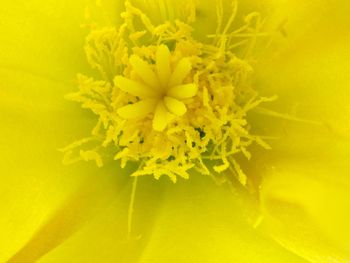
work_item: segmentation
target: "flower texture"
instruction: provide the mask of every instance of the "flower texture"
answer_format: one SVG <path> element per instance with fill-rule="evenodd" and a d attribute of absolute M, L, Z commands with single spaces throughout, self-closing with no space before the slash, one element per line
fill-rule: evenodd
<path fill-rule="evenodd" d="M 350 262 L 349 195 L 349 98 L 349 1 L 310 0 L 223 1 L 147 0 L 115 1 L 111 0 L 89 1 L 20 0 L 2 2 L 0 29 L 0 101 L 2 126 L 0 130 L 1 153 L 0 164 L 0 262 L 185 262 Z M 64 150 L 66 165 L 62 165 L 62 153 L 56 149 Z"/>
<path fill-rule="evenodd" d="M 76 146 L 80 147 L 92 140 L 99 141 L 104 148 L 111 144 L 116 150 L 115 159 L 120 160 L 123 168 L 128 161 L 138 161 L 143 164 L 131 176 L 150 174 L 158 179 L 161 175 L 168 175 L 174 183 L 178 176 L 189 179 L 188 171 L 195 169 L 205 175 L 227 171 L 236 175 L 242 184 L 246 184 L 247 179 L 235 158 L 240 152 L 250 159 L 249 147 L 253 142 L 269 149 L 268 144 L 259 136 L 250 134 L 246 114 L 260 104 L 275 99 L 261 97 L 251 88 L 250 79 L 252 68 L 248 61 L 238 57 L 235 51 L 238 47 L 244 45 L 248 54 L 253 47 L 255 39 L 254 34 L 259 34 L 261 19 L 259 13 L 251 13 L 246 17 L 244 26 L 233 30 L 232 26 L 237 10 L 236 0 L 230 5 L 232 12 L 228 20 L 224 22 L 223 6 L 218 6 L 219 20 L 217 30 L 205 41 L 198 41 L 193 37 L 191 25 L 196 6 L 194 2 L 183 10 L 185 20 L 166 21 L 158 25 L 153 25 L 149 17 L 126 0 L 125 11 L 122 15 L 124 22 L 120 27 L 112 28 L 93 29 L 87 41 L 86 51 L 91 66 L 99 70 L 103 80 L 96 80 L 83 76 L 79 77 L 80 91 L 69 95 L 68 98 L 83 103 L 83 107 L 90 109 L 99 116 L 99 121 L 92 133 L 92 137 L 74 143 L 63 150 L 66 154 L 65 161 L 70 162 L 78 159 L 73 154 Z M 99 150 L 80 151 L 80 158 L 87 160 L 95 160 L 100 167 L 103 161 Z M 235 42 L 236 37 L 243 37 L 243 42 Z M 138 27 L 134 26 L 138 21 L 142 22 Z"/>

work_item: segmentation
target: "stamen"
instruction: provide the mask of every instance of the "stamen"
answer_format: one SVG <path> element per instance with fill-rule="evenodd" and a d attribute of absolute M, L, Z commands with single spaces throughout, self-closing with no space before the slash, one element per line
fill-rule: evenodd
<path fill-rule="evenodd" d="M 131 238 L 132 227 L 133 217 L 134 207 L 136 192 L 137 187 L 138 177 L 134 177 L 133 181 L 131 194 L 129 206 L 128 210 L 128 214 L 127 235 L 127 239 L 130 240 Z"/>

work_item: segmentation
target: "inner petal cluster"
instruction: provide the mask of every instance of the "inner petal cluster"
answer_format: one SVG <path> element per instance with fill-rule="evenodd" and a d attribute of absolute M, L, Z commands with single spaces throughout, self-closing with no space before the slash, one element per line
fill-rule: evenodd
<path fill-rule="evenodd" d="M 148 63 L 136 55 L 132 55 L 130 59 L 130 63 L 133 69 L 141 81 L 130 79 L 120 75 L 116 76 L 114 80 L 116 86 L 121 90 L 138 98 L 138 102 L 126 105 L 118 109 L 117 112 L 122 118 L 129 119 L 144 118 L 150 114 L 153 114 L 153 119 L 152 126 L 155 131 L 163 131 L 171 121 L 178 117 L 183 116 L 187 111 L 185 100 L 193 97 L 197 94 L 198 88 L 194 83 L 184 84 L 184 80 L 188 76 L 192 69 L 191 64 L 188 58 L 182 58 L 172 70 L 170 58 L 171 54 L 168 47 L 163 44 L 158 47 L 156 54 L 156 60 L 154 65 Z"/>

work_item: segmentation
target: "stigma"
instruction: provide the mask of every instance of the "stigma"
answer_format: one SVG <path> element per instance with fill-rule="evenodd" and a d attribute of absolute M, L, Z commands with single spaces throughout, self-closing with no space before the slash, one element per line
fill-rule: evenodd
<path fill-rule="evenodd" d="M 153 119 L 152 126 L 155 131 L 163 131 L 171 121 L 186 114 L 187 110 L 186 104 L 186 100 L 195 96 L 198 90 L 197 85 L 193 83 L 184 83 L 185 78 L 188 76 L 192 68 L 188 58 L 182 58 L 176 65 L 172 67 L 170 58 L 171 54 L 168 47 L 164 44 L 159 46 L 156 52 L 155 63 L 148 63 L 136 55 L 131 56 L 130 63 L 135 73 L 135 79 L 130 79 L 120 75 L 116 76 L 114 80 L 115 85 L 121 90 L 137 98 L 137 102 L 121 107 L 117 111 L 120 116 L 125 119 L 129 119 L 144 118 L 151 114 Z"/>

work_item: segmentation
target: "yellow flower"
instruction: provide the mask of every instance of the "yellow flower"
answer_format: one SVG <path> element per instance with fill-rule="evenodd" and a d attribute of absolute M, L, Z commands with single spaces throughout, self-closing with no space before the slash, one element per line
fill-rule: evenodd
<path fill-rule="evenodd" d="M 136 167 L 121 169 L 105 161 L 109 157 L 96 155 L 97 151 L 84 148 L 78 155 L 78 159 L 95 160 L 101 169 L 87 162 L 81 162 L 68 166 L 61 166 L 61 153 L 56 149 L 86 135 L 87 131 L 95 127 L 97 119 L 62 97 L 76 89 L 76 73 L 84 73 L 90 77 L 79 76 L 78 85 L 92 84 L 91 79 L 96 76 L 85 61 L 83 50 L 85 36 L 89 33 L 78 27 L 85 20 L 83 15 L 97 18 L 101 26 L 114 26 L 122 22 L 118 10 L 123 10 L 121 1 L 98 1 L 85 10 L 86 1 L 48 1 L 34 0 L 29 3 L 24 1 L 2 3 L 0 32 L 1 116 L 1 166 L 0 262 L 23 262 L 288 262 L 349 262 L 349 256 L 349 190 L 347 157 L 349 153 L 349 91 L 348 14 L 349 4 L 345 1 L 267 1 L 262 5 L 255 1 L 241 3 L 238 10 L 261 11 L 268 19 L 263 30 L 274 31 L 277 24 L 286 37 L 276 40 L 266 48 L 257 45 L 258 54 L 248 54 L 250 58 L 258 57 L 254 87 L 263 95 L 279 94 L 279 99 L 268 108 L 258 108 L 248 119 L 254 133 L 268 135 L 272 151 L 252 148 L 251 160 L 239 160 L 251 183 L 261 186 L 258 191 L 259 199 L 233 180 L 231 185 L 215 186 L 210 178 L 192 173 L 189 181 L 180 181 L 174 185 L 164 178 L 157 181 L 150 177 L 142 177 L 136 194 L 131 239 L 127 239 L 128 206 L 130 202 L 130 175 Z M 134 3 L 157 23 L 183 15 L 182 9 L 170 8 L 176 1 L 135 1 Z M 211 1 L 199 1 L 194 37 L 201 40 L 214 29 L 215 7 Z M 131 65 L 123 74 L 104 70 L 107 79 L 118 75 L 136 82 L 141 76 L 131 73 L 138 70 Z M 222 16 L 229 19 L 230 2 L 223 1 L 224 11 Z M 85 141 L 89 146 L 95 145 L 95 139 Z M 180 1 L 186 9 L 191 1 Z M 186 106 L 186 115 L 191 104 L 183 101 Z M 177 58 L 172 63 L 173 68 L 179 63 Z M 238 11 L 238 21 L 244 16 Z M 154 119 L 150 113 L 150 128 Z M 166 130 L 173 122 L 166 122 Z M 97 113 L 102 113 L 101 108 L 95 108 Z M 157 50 L 153 49 L 150 55 L 156 54 Z"/>

